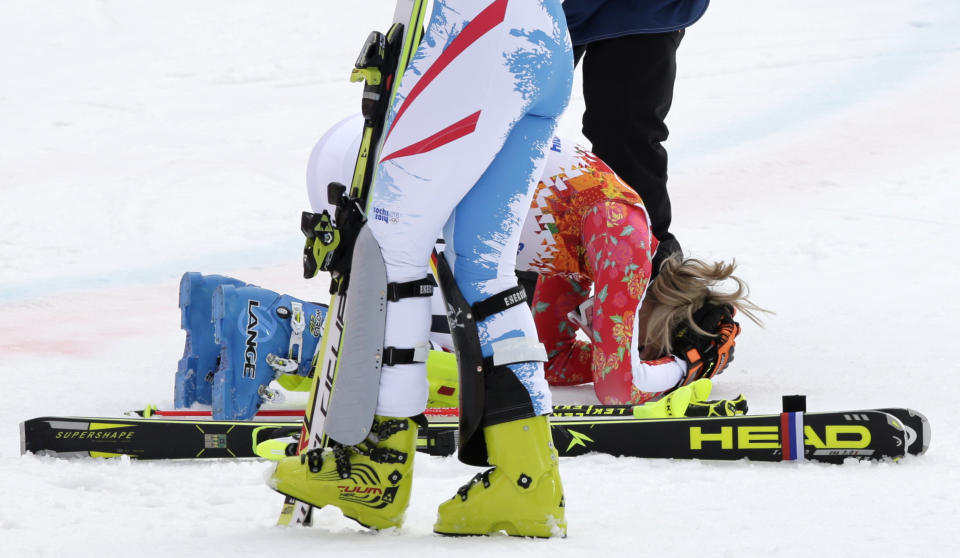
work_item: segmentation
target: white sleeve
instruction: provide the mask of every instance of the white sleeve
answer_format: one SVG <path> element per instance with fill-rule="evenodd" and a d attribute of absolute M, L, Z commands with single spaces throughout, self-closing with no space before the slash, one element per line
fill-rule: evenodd
<path fill-rule="evenodd" d="M 672 355 L 655 360 L 640 360 L 636 353 L 633 358 L 633 384 L 638 390 L 649 393 L 661 392 L 674 388 L 687 373 L 687 365 L 686 361 Z"/>

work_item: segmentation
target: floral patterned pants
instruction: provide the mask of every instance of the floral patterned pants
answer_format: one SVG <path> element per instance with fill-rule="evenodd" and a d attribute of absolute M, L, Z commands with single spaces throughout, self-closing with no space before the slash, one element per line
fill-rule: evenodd
<path fill-rule="evenodd" d="M 582 227 L 582 256 L 593 277 L 569 274 L 540 275 L 532 307 L 539 337 L 546 347 L 549 359 L 546 369 L 546 378 L 551 385 L 572 385 L 593 382 L 598 399 L 605 404 L 641 404 L 661 396 L 664 392 L 651 393 L 638 390 L 633 383 L 633 356 L 638 350 L 636 335 L 636 315 L 648 284 L 651 273 L 651 262 L 658 241 L 652 236 L 643 208 L 618 201 L 604 200 L 586 211 Z M 593 337 L 589 343 L 576 338 L 577 326 L 566 316 L 590 297 L 590 289 L 592 282 L 596 293 L 592 318 Z"/>

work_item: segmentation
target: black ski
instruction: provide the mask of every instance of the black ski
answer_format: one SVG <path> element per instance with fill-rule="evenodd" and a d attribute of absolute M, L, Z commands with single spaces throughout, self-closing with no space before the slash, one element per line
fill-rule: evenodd
<path fill-rule="evenodd" d="M 177 420 L 136 418 L 66 417 L 36 417 L 21 423 L 21 452 L 64 456 L 115 457 L 125 455 L 139 459 L 178 459 L 255 457 L 253 450 L 255 443 L 300 431 L 300 421 L 277 422 L 245 421 Z"/>
<path fill-rule="evenodd" d="M 40 417 L 21 423 L 21 451 L 64 456 L 78 455 L 100 457 L 127 455 L 140 459 L 174 459 L 255 457 L 254 447 L 260 442 L 287 437 L 299 432 L 299 421 L 226 421 L 77 417 Z M 781 414 L 704 418 L 636 419 L 627 417 L 569 416 L 551 418 L 555 445 L 563 457 L 598 452 L 621 456 L 682 459 L 778 461 L 783 460 Z M 804 413 L 804 458 L 813 461 L 839 463 L 849 457 L 864 459 L 900 458 L 907 453 L 922 454 L 929 445 L 929 425 L 923 415 L 907 409 Z M 434 418 L 420 433 L 417 450 L 433 455 L 451 455 L 456 449 L 456 418 Z"/>
<path fill-rule="evenodd" d="M 554 442 L 561 456 L 576 456 L 594 452 L 633 457 L 716 460 L 783 461 L 781 414 L 703 418 L 641 419 L 559 417 L 551 419 Z M 841 463 L 848 457 L 867 459 L 901 458 L 907 451 L 907 437 L 902 422 L 890 413 L 876 410 L 804 413 L 804 458 L 811 461 Z M 432 429 L 453 431 L 457 423 L 430 423 Z M 437 441 L 437 449 L 445 449 L 447 442 Z"/>

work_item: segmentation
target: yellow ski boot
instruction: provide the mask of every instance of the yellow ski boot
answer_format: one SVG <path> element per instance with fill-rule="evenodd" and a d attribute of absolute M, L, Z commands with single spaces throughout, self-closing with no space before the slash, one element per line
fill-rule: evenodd
<path fill-rule="evenodd" d="M 332 505 L 340 508 L 344 515 L 369 528 L 380 529 L 402 526 L 405 512 L 408 506 L 412 479 L 412 472 L 418 426 L 412 419 L 376 416 L 368 439 L 357 446 L 344 446 L 310 451 L 295 457 L 288 457 L 279 462 L 268 483 L 274 490 L 317 507 Z"/>
<path fill-rule="evenodd" d="M 531 537 L 562 537 L 566 535 L 565 505 L 558 464 L 558 454 L 553 445 L 547 416 L 539 416 L 486 427 L 484 433 L 490 463 L 496 467 L 477 475 L 467 484 L 460 488 L 454 497 L 440 505 L 434 531 L 446 535 L 483 535 L 504 531 L 509 535 Z"/>

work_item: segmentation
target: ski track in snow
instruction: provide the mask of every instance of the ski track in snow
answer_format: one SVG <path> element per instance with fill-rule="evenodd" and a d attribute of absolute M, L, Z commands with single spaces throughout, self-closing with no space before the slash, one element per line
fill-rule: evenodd
<path fill-rule="evenodd" d="M 21 420 L 49 414 L 115 414 L 149 404 L 172 405 L 173 373 L 182 351 L 176 283 L 184 270 L 226 274 L 306 299 L 325 300 L 325 284 L 300 279 L 299 211 L 307 207 L 303 176 L 308 152 L 325 128 L 356 108 L 360 89 L 345 78 L 367 32 L 390 21 L 392 1 L 345 3 L 332 12 L 315 2 L 262 3 L 53 0 L 0 3 L 0 124 L 0 232 L 0 373 L 7 391 L 0 412 L 0 535 L 4 556 L 246 556 L 322 554 L 412 556 L 440 553 L 522 556 L 532 552 L 562 556 L 608 551 L 677 556 L 948 556 L 957 553 L 959 438 L 951 424 L 960 370 L 951 355 L 957 298 L 960 187 L 960 5 L 952 0 L 761 1 L 715 2 L 682 41 L 676 97 L 669 121 L 674 230 L 689 256 L 737 259 L 758 303 L 775 311 L 764 330 L 745 323 L 735 361 L 714 388 L 720 398 L 746 393 L 753 411 L 776 412 L 781 394 L 806 393 L 810 411 L 895 405 L 917 408 L 929 417 L 934 430 L 929 454 L 897 463 L 848 463 L 843 466 L 655 461 L 595 455 L 562 460 L 570 535 L 566 540 L 532 541 L 503 537 L 448 539 L 431 534 L 436 506 L 477 471 L 452 459 L 417 456 L 411 509 L 402 530 L 372 535 L 330 509 L 319 512 L 314 529 L 274 528 L 281 498 L 262 483 L 268 465 L 258 462 L 158 462 L 70 460 L 19 454 L 16 427 Z M 559 133 L 578 138 L 582 104 L 578 84 Z M 557 402 L 588 402 L 593 390 L 583 387 L 556 391 Z"/>

